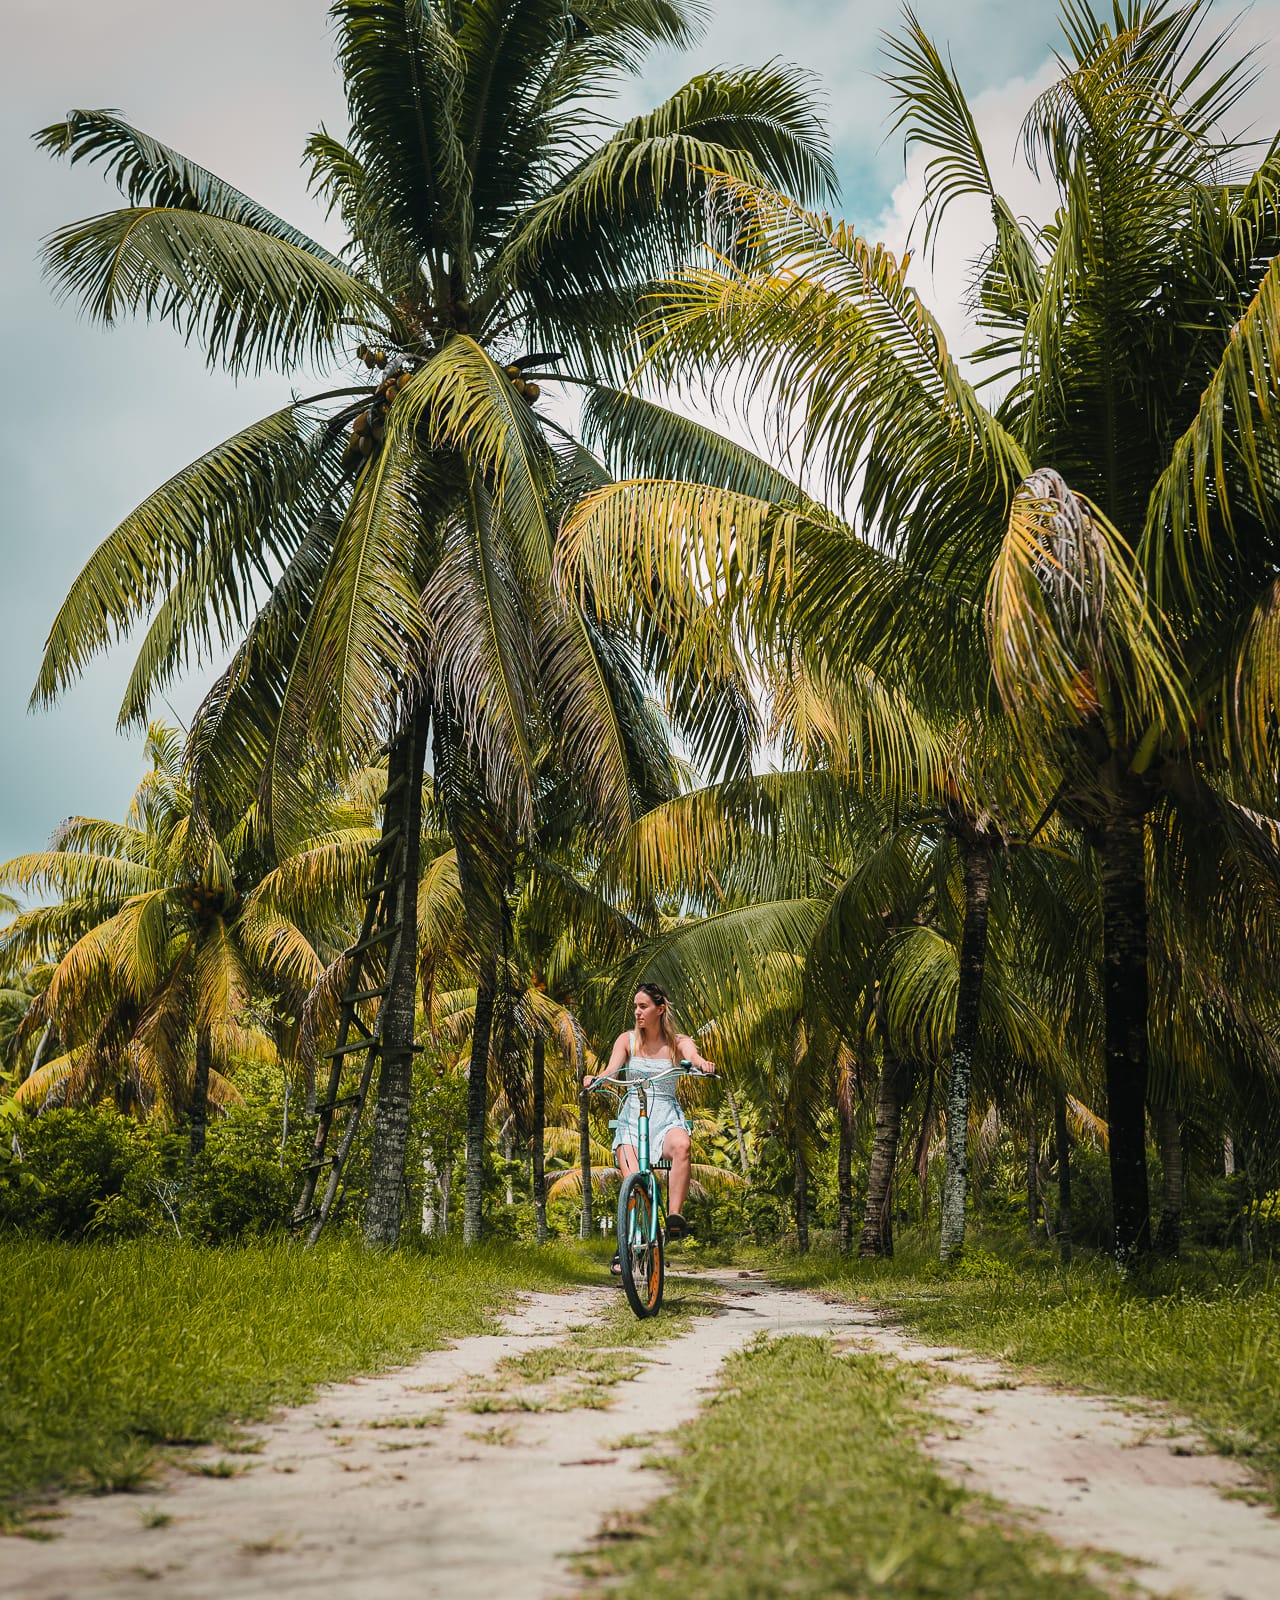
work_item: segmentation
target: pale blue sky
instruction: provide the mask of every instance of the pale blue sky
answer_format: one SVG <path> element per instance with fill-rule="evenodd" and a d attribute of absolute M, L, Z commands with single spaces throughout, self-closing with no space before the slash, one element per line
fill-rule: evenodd
<path fill-rule="evenodd" d="M 116 191 L 91 169 L 70 170 L 33 150 L 28 135 L 73 107 L 112 107 L 313 232 L 322 228 L 297 166 L 305 136 L 320 120 L 340 129 L 343 110 L 322 0 L 223 0 L 215 6 L 174 5 L 171 0 L 8 0 L 0 102 L 5 228 L 0 244 L 0 341 L 8 372 L 0 450 L 4 570 L 10 573 L 3 616 L 0 721 L 6 776 L 0 807 L 0 860 L 40 846 L 67 813 L 120 816 L 140 772 L 140 739 L 115 733 L 115 715 L 133 652 L 126 642 L 50 712 L 31 715 L 25 708 L 49 624 L 68 585 L 92 549 L 150 489 L 210 445 L 287 398 L 288 380 L 274 377 L 232 385 L 165 328 L 128 325 L 105 331 L 82 323 L 72 307 L 55 304 L 39 276 L 36 244 L 49 229 L 116 204 Z M 818 74 L 837 146 L 846 214 L 868 227 L 887 210 L 903 169 L 899 144 L 884 141 L 887 95 L 876 79 L 880 35 L 900 14 L 892 0 L 721 0 L 704 42 L 690 56 L 656 56 L 639 87 L 617 106 L 620 116 L 660 98 L 691 73 L 713 64 L 755 64 L 776 56 L 795 61 Z M 916 11 L 938 39 L 948 41 L 970 92 L 995 91 L 1043 66 L 1057 37 L 1056 6 L 1049 0 L 918 0 Z M 184 718 L 200 696 L 199 676 L 172 697 Z"/>

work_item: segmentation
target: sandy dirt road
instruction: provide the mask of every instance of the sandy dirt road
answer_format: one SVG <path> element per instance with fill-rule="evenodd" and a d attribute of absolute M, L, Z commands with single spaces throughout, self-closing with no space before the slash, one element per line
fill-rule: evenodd
<path fill-rule="evenodd" d="M 664 1490 L 664 1473 L 643 1467 L 653 1434 L 691 1422 L 712 1387 L 723 1358 L 757 1335 L 829 1334 L 848 1347 L 865 1345 L 953 1376 L 930 1402 L 944 1420 L 927 1446 L 944 1471 L 1023 1510 L 1063 1544 L 1115 1551 L 1141 1563 L 1131 1575 L 1153 1592 L 1201 1600 L 1275 1600 L 1280 1593 L 1280 1521 L 1219 1491 L 1245 1481 L 1237 1468 L 1201 1453 L 1185 1431 L 1167 1437 L 1167 1418 L 1133 1415 L 1108 1403 L 1020 1382 L 1003 1367 L 916 1344 L 867 1308 L 834 1304 L 731 1271 L 709 1274 L 723 1295 L 717 1311 L 653 1351 L 640 1373 L 614 1387 L 611 1409 L 489 1413 L 473 1409 L 504 1358 L 560 1343 L 614 1302 L 614 1287 L 527 1296 L 499 1335 L 471 1338 L 394 1372 L 330 1387 L 311 1403 L 253 1430 L 261 1450 L 241 1456 L 212 1447 L 191 1452 L 144 1494 L 63 1499 L 54 1542 L 4 1541 L 0 1548 L 0 1595 L 6 1600 L 292 1600 L 303 1595 L 341 1600 L 550 1600 L 575 1593 L 570 1557 L 588 1546 L 612 1514 L 637 1511 Z"/>

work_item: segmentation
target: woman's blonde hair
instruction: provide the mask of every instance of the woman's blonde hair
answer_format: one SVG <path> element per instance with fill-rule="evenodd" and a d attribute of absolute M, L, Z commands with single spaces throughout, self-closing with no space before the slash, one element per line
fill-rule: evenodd
<path fill-rule="evenodd" d="M 636 993 L 645 993 L 660 1010 L 662 1028 L 664 1039 L 671 1052 L 673 1062 L 678 1058 L 679 1041 L 673 1018 L 672 1009 L 666 991 L 657 983 L 647 981 L 637 984 Z"/>

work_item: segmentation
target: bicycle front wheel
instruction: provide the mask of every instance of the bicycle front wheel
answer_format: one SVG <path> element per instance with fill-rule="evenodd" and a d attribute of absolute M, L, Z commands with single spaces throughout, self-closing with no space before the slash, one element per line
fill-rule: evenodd
<path fill-rule="evenodd" d="M 619 1197 L 617 1220 L 618 1251 L 623 1285 L 632 1309 L 638 1318 L 652 1317 L 660 1310 L 664 1286 L 663 1234 L 656 1224 L 656 1184 L 650 1173 L 632 1173 L 624 1180 Z"/>

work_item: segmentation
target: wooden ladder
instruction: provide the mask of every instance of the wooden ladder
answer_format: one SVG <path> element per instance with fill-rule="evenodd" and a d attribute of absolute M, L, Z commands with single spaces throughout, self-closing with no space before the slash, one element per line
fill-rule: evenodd
<path fill-rule="evenodd" d="M 384 817 L 382 834 L 374 848 L 374 881 L 366 893 L 360 937 L 344 952 L 351 960 L 341 1004 L 335 1045 L 319 1058 L 330 1062 L 325 1096 L 317 1104 L 318 1119 L 310 1159 L 302 1170 L 302 1180 L 291 1223 L 295 1233 L 306 1229 L 306 1245 L 314 1245 L 328 1220 L 342 1187 L 347 1163 L 358 1132 L 377 1062 L 383 1054 L 381 1037 L 382 1009 L 372 1031 L 365 1025 L 358 1007 L 372 1000 L 384 1001 L 389 988 L 393 951 L 388 948 L 382 983 L 366 976 L 373 951 L 393 946 L 401 932 L 403 908 L 396 905 L 395 890 L 407 842 L 405 822 L 415 811 L 408 803 L 409 772 L 395 769 L 409 763 L 397 761 L 398 749 L 392 746 L 388 786 L 378 801 Z M 343 1093 L 343 1080 L 350 1077 L 349 1063 L 364 1054 L 356 1087 Z M 332 1151 L 328 1147 L 341 1115 L 340 1136 Z M 328 1171 L 318 1205 L 315 1200 L 321 1173 Z M 416 883 L 407 891 L 416 895 Z"/>

